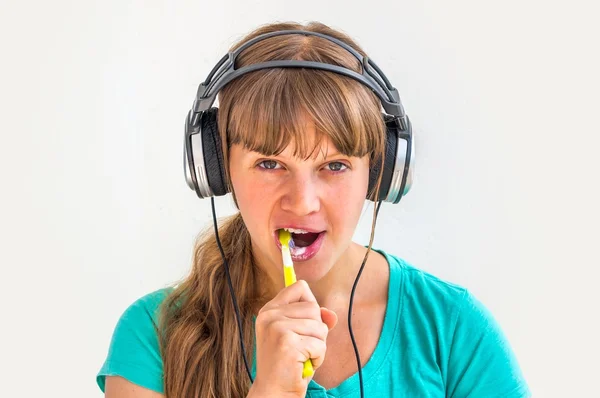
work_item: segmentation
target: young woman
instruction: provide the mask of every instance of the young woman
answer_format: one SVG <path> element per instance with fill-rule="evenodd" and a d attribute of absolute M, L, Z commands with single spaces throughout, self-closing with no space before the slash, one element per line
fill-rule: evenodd
<path fill-rule="evenodd" d="M 188 167 L 190 185 L 203 197 L 231 192 L 239 213 L 218 226 L 218 236 L 208 231 L 197 241 L 191 274 L 179 285 L 143 296 L 126 310 L 115 329 L 108 356 L 96 380 L 108 398 L 205 397 L 529 397 L 529 390 L 508 342 L 487 309 L 465 289 L 417 269 L 395 255 L 371 248 L 378 206 L 374 207 L 371 241 L 367 248 L 351 241 L 366 198 L 379 203 L 394 194 L 401 196 L 409 189 L 410 141 L 397 167 L 400 142 L 390 151 L 389 131 L 403 133 L 411 129 L 401 107 L 392 107 L 394 92 L 374 90 L 355 76 L 312 66 L 303 67 L 265 67 L 237 76 L 219 87 L 219 108 L 206 109 L 198 121 L 193 112 L 188 116 L 187 125 L 204 127 L 204 143 L 194 149 L 216 167 Z M 283 23 L 259 27 L 230 50 L 240 50 L 229 73 L 250 65 L 279 60 L 310 61 L 342 67 L 364 76 L 365 53 L 351 38 L 320 23 L 301 24 Z M 285 288 L 278 232 L 283 229 L 291 231 L 295 245 L 292 254 L 298 281 Z M 191 143 L 186 143 L 186 162 L 198 162 Z M 303 378 L 304 361 L 311 360 L 315 373 Z M 226 68 L 215 67 L 214 75 L 226 80 Z M 382 115 L 381 106 L 398 114 Z M 352 48 L 361 56 L 356 57 L 340 42 Z M 289 30 L 307 33 L 272 34 Z M 193 106 L 207 106 L 200 99 Z"/>

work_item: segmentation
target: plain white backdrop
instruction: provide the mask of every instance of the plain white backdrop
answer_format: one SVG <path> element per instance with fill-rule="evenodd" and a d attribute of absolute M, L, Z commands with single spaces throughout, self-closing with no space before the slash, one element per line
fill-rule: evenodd
<path fill-rule="evenodd" d="M 53 1 L 0 1 L 0 178 L 0 273 L 2 305 L 0 395 L 14 397 L 101 397 L 94 378 L 104 359 L 115 323 L 125 308 L 138 297 L 180 279 L 189 270 L 193 241 L 199 231 L 210 224 L 210 201 L 197 199 L 184 182 L 181 156 L 184 120 L 199 84 L 232 43 L 258 25 L 276 21 L 320 21 L 351 34 L 383 70 L 398 89 L 414 127 L 417 148 L 416 179 L 412 192 L 398 205 L 382 205 L 374 247 L 383 248 L 440 277 L 469 288 L 495 314 L 513 347 L 535 397 L 600 396 L 598 384 L 600 344 L 598 276 L 598 213 L 599 78 L 597 6 L 591 1 L 382 1 L 376 2 L 320 1 Z M 372 207 L 368 205 L 355 235 L 358 241 L 367 244 Z M 218 215 L 233 214 L 230 196 L 217 199 Z"/>

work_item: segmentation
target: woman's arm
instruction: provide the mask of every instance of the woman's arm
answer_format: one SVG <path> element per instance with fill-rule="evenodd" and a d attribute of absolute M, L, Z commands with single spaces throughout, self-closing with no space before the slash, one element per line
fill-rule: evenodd
<path fill-rule="evenodd" d="M 105 393 L 105 398 L 164 398 L 165 396 L 161 394 L 137 385 L 119 376 L 106 376 Z"/>

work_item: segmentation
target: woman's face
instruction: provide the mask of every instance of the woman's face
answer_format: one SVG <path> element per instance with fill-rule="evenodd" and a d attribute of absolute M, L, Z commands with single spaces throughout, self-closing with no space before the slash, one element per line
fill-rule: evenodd
<path fill-rule="evenodd" d="M 238 144 L 230 148 L 229 160 L 230 174 L 234 192 L 242 216 L 251 236 L 254 255 L 259 264 L 269 274 L 275 276 L 282 273 L 280 244 L 278 238 L 278 229 L 291 227 L 296 248 L 292 252 L 297 277 L 311 282 L 321 279 L 342 257 L 349 246 L 365 200 L 368 188 L 369 162 L 368 155 L 362 158 L 345 156 L 339 153 L 329 138 L 325 137 L 309 159 L 305 160 L 293 156 L 293 142 L 278 156 L 267 156 L 247 150 Z M 312 121 L 306 120 L 305 134 L 313 143 L 317 132 Z"/>

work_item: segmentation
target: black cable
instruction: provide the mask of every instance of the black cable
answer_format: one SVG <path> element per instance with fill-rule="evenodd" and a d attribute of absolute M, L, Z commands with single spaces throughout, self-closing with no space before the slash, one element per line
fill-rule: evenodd
<path fill-rule="evenodd" d="M 228 284 L 232 299 L 238 325 L 238 328 L 242 353 L 246 370 L 250 379 L 251 383 L 253 383 L 253 379 L 251 373 L 247 360 L 245 352 L 245 348 L 243 340 L 242 326 L 241 319 L 231 280 L 228 263 L 225 256 L 220 240 L 218 232 L 217 222 L 214 201 L 214 197 L 211 197 L 211 203 L 213 219 L 213 223 L 217 242 L 224 264 L 226 272 Z"/>
<path fill-rule="evenodd" d="M 358 281 L 361 275 L 363 270 L 366 263 L 367 257 L 369 252 L 367 251 L 364 258 L 354 283 L 351 293 L 349 305 L 348 320 L 348 324 L 349 332 L 355 353 L 356 358 L 359 377 L 361 398 L 364 398 L 364 392 L 361 362 L 357 346 L 352 329 L 351 321 L 353 300 Z M 375 221 L 376 222 L 382 201 L 379 201 L 376 208 Z"/>

